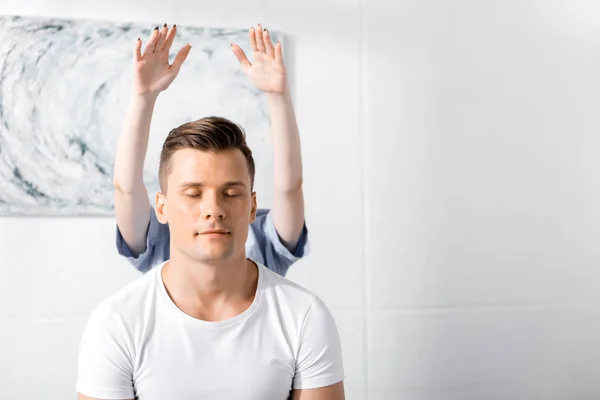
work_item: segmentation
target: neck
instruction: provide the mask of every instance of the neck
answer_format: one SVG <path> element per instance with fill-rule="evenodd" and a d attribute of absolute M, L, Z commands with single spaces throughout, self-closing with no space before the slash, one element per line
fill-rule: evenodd
<path fill-rule="evenodd" d="M 219 320 L 232 317 L 240 313 L 250 305 L 254 298 L 258 281 L 258 269 L 252 261 L 246 259 L 245 252 L 236 257 L 226 260 L 215 262 L 198 262 L 177 251 L 171 251 L 171 258 L 164 266 L 162 272 L 163 281 L 169 295 L 176 305 L 186 313 L 199 319 L 208 320 Z"/>

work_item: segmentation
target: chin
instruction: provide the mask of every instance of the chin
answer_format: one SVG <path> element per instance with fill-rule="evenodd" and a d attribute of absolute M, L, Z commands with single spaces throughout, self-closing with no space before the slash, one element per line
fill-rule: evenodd
<path fill-rule="evenodd" d="M 193 258 L 199 261 L 208 262 L 217 262 L 224 261 L 232 257 L 233 253 L 229 251 L 218 251 L 208 252 L 205 251 L 201 252 L 196 252 Z"/>

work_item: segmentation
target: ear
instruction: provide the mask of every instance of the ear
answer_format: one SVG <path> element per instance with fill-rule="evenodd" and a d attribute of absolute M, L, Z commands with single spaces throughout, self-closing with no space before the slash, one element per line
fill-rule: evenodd
<path fill-rule="evenodd" d="M 254 223 L 256 219 L 257 207 L 256 192 L 252 192 L 251 197 L 252 206 L 251 210 L 250 219 L 250 223 Z"/>
<path fill-rule="evenodd" d="M 155 203 L 155 209 L 158 221 L 162 224 L 166 224 L 168 223 L 168 219 L 166 214 L 165 203 L 166 198 L 165 194 L 162 193 L 157 191 Z"/>

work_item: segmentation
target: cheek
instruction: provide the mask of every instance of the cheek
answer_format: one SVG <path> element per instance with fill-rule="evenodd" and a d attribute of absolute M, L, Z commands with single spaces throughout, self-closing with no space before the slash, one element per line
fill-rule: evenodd
<path fill-rule="evenodd" d="M 168 215 L 170 219 L 183 220 L 190 220 L 190 216 L 197 217 L 200 215 L 200 210 L 194 202 L 184 198 L 179 198 L 175 199 L 172 199 L 167 205 L 169 211 Z"/>
<path fill-rule="evenodd" d="M 246 202 L 236 202 L 236 204 L 232 204 L 228 207 L 224 207 L 224 210 L 230 221 L 230 223 L 235 224 L 236 226 L 240 227 L 248 223 L 250 215 L 251 208 L 247 207 Z"/>
<path fill-rule="evenodd" d="M 186 219 L 192 223 L 194 223 L 199 220 L 202 219 L 202 208 L 197 204 L 192 204 L 182 208 L 182 215 L 184 215 Z"/>

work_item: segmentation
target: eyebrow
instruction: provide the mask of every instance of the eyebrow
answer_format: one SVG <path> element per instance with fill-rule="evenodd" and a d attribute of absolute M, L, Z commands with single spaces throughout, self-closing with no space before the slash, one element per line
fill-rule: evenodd
<path fill-rule="evenodd" d="M 200 182 L 185 182 L 180 185 L 181 188 L 202 188 L 206 186 L 204 183 Z M 227 187 L 241 187 L 245 188 L 248 186 L 242 181 L 227 181 L 229 182 L 225 182 L 222 186 Z"/>

